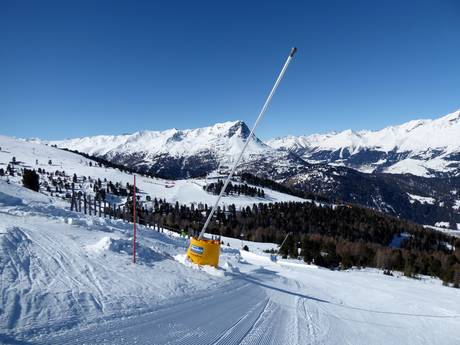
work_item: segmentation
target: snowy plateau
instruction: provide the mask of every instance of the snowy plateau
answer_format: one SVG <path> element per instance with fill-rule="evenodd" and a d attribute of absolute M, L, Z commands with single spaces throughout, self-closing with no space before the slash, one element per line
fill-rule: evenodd
<path fill-rule="evenodd" d="M 460 344 L 460 290 L 443 286 L 440 280 L 423 276 L 418 279 L 410 279 L 397 274 L 390 277 L 375 269 L 333 271 L 291 259 L 272 260 L 265 250 L 276 248 L 275 244 L 244 241 L 250 252 L 240 250 L 243 244 L 240 239 L 224 238 L 219 268 L 203 268 L 190 263 L 184 256 L 189 240 L 167 230 L 138 226 L 138 264 L 132 264 L 132 224 L 125 221 L 87 215 L 70 211 L 68 202 L 59 197 L 35 192 L 22 187 L 19 177 L 2 177 L 0 181 L 0 344 L 9 344 L 326 344 Z M 0 137 L 0 168 L 4 168 L 14 155 L 23 167 L 63 170 L 97 178 L 106 178 L 123 183 L 132 182 L 132 175 L 110 168 L 97 166 L 82 156 L 45 145 L 39 142 Z M 208 202 L 215 197 L 203 191 L 204 180 L 197 178 L 169 182 L 160 178 L 140 177 L 138 187 L 143 194 L 161 195 L 170 202 Z M 268 202 L 303 200 L 264 188 Z M 262 201 L 255 197 L 229 197 L 224 198 L 224 203 L 246 205 Z M 264 143 L 255 142 L 260 148 Z"/>

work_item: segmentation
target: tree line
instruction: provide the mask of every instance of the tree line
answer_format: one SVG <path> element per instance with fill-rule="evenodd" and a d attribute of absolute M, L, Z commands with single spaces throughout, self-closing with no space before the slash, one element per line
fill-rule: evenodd
<path fill-rule="evenodd" d="M 343 207 L 323 206 L 312 203 L 287 203 L 259 204 L 237 210 L 235 205 L 219 208 L 213 221 L 208 228 L 210 233 L 237 238 L 254 241 L 281 243 L 287 233 L 291 233 L 281 251 L 282 256 L 301 257 L 304 261 L 333 269 L 346 269 L 353 266 L 362 267 L 377 267 L 388 271 L 393 270 L 400 271 L 411 277 L 421 274 L 439 277 L 446 284 L 452 284 L 457 288 L 460 283 L 460 240 L 440 232 L 430 230 L 413 223 L 388 216 L 372 210 L 358 207 Z M 200 230 L 208 210 L 206 204 L 203 210 L 178 204 L 172 205 L 156 199 L 154 208 L 146 213 L 141 210 L 139 212 L 165 226 L 175 229 L 184 229 L 193 235 Z M 404 239 L 398 247 L 391 247 L 394 238 L 404 235 Z"/>
<path fill-rule="evenodd" d="M 263 189 L 255 187 L 252 187 L 245 183 L 243 184 L 233 184 L 230 181 L 225 190 L 225 195 L 245 195 L 253 197 L 265 198 L 265 193 Z M 224 183 L 223 181 L 219 179 L 218 182 L 214 182 L 207 185 L 203 187 L 203 189 L 216 195 L 220 193 L 223 187 Z"/>
<path fill-rule="evenodd" d="M 242 181 L 250 184 L 262 187 L 266 187 L 279 192 L 290 195 L 295 196 L 306 199 L 314 200 L 322 202 L 331 202 L 328 198 L 320 195 L 307 192 L 284 185 L 269 179 L 256 176 L 247 172 L 244 172 L 239 175 Z"/>

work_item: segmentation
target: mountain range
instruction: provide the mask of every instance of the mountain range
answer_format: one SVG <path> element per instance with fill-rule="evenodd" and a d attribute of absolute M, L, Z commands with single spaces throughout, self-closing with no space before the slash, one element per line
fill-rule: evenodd
<path fill-rule="evenodd" d="M 397 126 L 388 127 L 378 131 L 347 131 L 298 137 L 290 136 L 264 142 L 253 136 L 238 171 L 247 171 L 259 176 L 271 179 L 332 200 L 363 205 L 424 224 L 447 224 L 453 228 L 460 227 L 460 110 L 434 120 L 416 120 Z M 142 131 L 127 135 L 106 135 L 47 142 L 58 147 L 81 152 L 119 164 L 132 167 L 141 172 L 174 179 L 203 176 L 217 170 L 225 173 L 234 161 L 242 146 L 249 137 L 250 131 L 243 121 L 232 121 L 198 129 L 155 131 Z"/>
<path fill-rule="evenodd" d="M 419 176 L 458 176 L 460 172 L 460 110 L 434 120 L 414 120 L 398 126 L 392 126 L 376 131 L 363 130 L 359 131 L 346 130 L 338 133 L 318 134 L 307 136 L 290 136 L 274 139 L 267 142 L 271 147 L 293 152 L 307 161 L 313 163 L 326 163 L 350 167 L 363 172 L 380 172 L 401 174 L 408 173 Z"/>

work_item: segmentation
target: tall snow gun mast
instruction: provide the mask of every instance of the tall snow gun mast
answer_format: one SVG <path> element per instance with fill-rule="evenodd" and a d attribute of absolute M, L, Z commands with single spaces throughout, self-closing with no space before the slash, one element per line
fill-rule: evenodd
<path fill-rule="evenodd" d="M 212 240 L 204 238 L 204 235 L 209 224 L 230 181 L 237 168 L 238 165 L 253 135 L 265 113 L 280 83 L 283 78 L 288 67 L 294 56 L 297 51 L 297 47 L 293 47 L 290 52 L 262 108 L 241 151 L 230 172 L 226 179 L 224 184 L 214 204 L 198 237 L 199 238 L 192 238 L 187 254 L 191 261 L 198 264 L 205 265 L 217 266 L 220 252 L 220 241 Z"/>

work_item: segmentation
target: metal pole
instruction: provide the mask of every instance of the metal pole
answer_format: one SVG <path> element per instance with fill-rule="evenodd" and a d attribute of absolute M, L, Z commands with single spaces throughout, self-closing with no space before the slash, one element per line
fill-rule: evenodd
<path fill-rule="evenodd" d="M 243 154 L 260 122 L 270 103 L 272 98 L 282 79 L 293 57 L 297 50 L 297 48 L 293 47 L 277 79 L 262 108 L 240 153 L 229 175 L 228 175 L 223 187 L 219 194 L 215 203 L 212 208 L 210 213 L 200 233 L 198 238 L 202 239 L 207 228 L 217 208 L 221 198 L 227 187 L 229 182 L 235 171 L 243 155 Z"/>
<path fill-rule="evenodd" d="M 288 237 L 291 233 L 290 232 L 288 233 L 287 234 L 285 238 L 282 243 L 278 249 L 278 253 L 279 252 L 286 241 Z"/>

